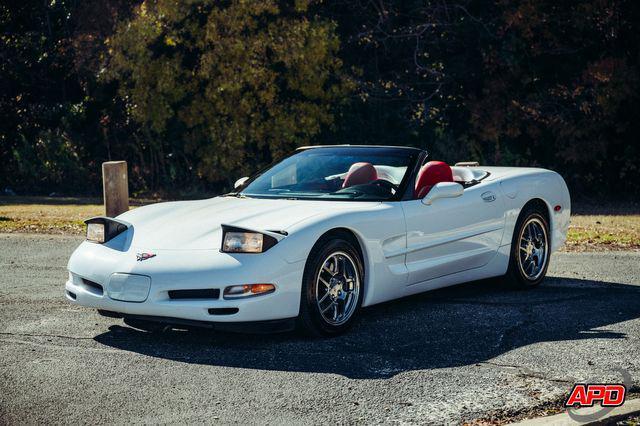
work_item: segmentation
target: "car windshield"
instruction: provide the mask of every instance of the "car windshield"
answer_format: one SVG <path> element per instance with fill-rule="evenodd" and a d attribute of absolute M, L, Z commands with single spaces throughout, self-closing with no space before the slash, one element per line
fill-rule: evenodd
<path fill-rule="evenodd" d="M 280 198 L 374 201 L 381 201 L 394 199 L 407 180 L 407 175 L 411 169 L 418 155 L 418 150 L 406 148 L 364 147 L 329 147 L 325 148 L 312 148 L 297 152 L 281 161 L 248 182 L 238 195 L 242 196 Z"/>

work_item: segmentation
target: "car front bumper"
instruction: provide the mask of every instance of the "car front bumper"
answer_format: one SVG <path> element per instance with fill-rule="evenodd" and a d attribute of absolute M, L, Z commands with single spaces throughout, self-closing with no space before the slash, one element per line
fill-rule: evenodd
<path fill-rule="evenodd" d="M 118 250 L 102 245 L 84 241 L 72 255 L 68 263 L 69 277 L 65 285 L 65 293 L 68 300 L 74 304 L 118 313 L 128 316 L 160 317 L 204 322 L 237 323 L 275 320 L 292 318 L 298 316 L 304 261 L 288 263 L 276 255 L 268 252 L 260 254 L 228 254 L 215 250 L 153 250 L 155 256 L 143 261 L 136 261 L 136 254 L 141 251 L 132 247 L 125 250 Z M 223 298 L 223 291 L 228 285 L 267 283 L 275 285 L 275 291 L 267 294 L 227 300 Z M 175 298 L 169 297 L 172 290 L 196 290 L 219 291 L 219 297 Z"/>

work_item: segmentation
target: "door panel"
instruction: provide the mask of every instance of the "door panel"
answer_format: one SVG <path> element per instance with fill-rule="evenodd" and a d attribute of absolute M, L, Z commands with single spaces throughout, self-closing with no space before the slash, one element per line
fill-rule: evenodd
<path fill-rule="evenodd" d="M 465 190 L 463 195 L 457 198 L 437 199 L 430 205 L 424 205 L 420 199 L 403 202 L 407 228 L 407 245 L 406 264 L 409 274 L 408 285 L 414 284 L 442 276 L 483 266 L 491 260 L 500 245 L 504 228 L 504 208 L 500 193 L 494 183 L 481 183 Z"/>

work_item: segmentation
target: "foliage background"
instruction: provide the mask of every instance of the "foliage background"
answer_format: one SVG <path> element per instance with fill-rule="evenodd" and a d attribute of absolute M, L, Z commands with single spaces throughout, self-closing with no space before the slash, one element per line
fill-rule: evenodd
<path fill-rule="evenodd" d="M 100 194 L 100 162 L 113 158 L 129 161 L 132 192 L 136 194 L 157 194 L 170 197 L 211 194 L 228 189 L 235 178 L 254 171 L 298 145 L 335 143 L 412 145 L 427 148 L 435 158 L 447 161 L 478 160 L 484 164 L 539 166 L 555 169 L 566 178 L 575 197 L 630 197 L 640 195 L 638 174 L 640 89 L 640 3 L 632 0 L 589 0 L 562 2 L 544 0 L 440 1 L 415 0 L 223 1 L 29 0 L 0 5 L 0 191 L 8 187 L 21 194 Z"/>

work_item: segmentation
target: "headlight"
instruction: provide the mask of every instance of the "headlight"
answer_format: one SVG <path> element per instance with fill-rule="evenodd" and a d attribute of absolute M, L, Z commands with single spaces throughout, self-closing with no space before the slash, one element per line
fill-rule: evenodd
<path fill-rule="evenodd" d="M 87 223 L 86 236 L 87 240 L 99 243 L 105 243 L 105 227 L 104 223 Z"/>
<path fill-rule="evenodd" d="M 255 232 L 238 228 L 231 227 L 223 225 L 223 238 L 221 251 L 227 253 L 261 253 L 266 251 L 278 242 L 276 238 L 259 232 Z"/>
<path fill-rule="evenodd" d="M 86 231 L 86 239 L 89 241 L 101 244 L 107 242 L 121 233 L 127 230 L 128 224 L 106 217 L 95 217 L 84 221 L 87 226 Z"/>
<path fill-rule="evenodd" d="M 227 232 L 224 237 L 223 248 L 223 252 L 235 252 L 258 253 L 262 252 L 263 244 L 264 241 L 263 234 L 246 232 Z"/>

